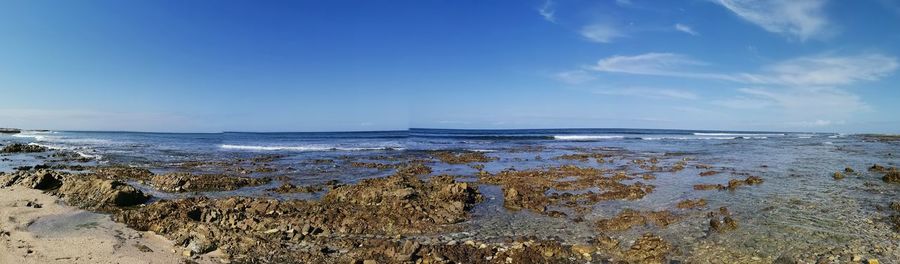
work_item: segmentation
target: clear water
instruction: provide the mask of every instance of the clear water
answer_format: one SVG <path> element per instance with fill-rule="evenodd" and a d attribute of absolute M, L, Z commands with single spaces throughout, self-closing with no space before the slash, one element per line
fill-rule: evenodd
<path fill-rule="evenodd" d="M 103 132 L 27 132 L 17 135 L 0 135 L 0 143 L 25 142 L 74 151 L 99 158 L 98 163 L 142 166 L 157 171 L 178 170 L 181 163 L 195 161 L 224 161 L 270 154 L 284 155 L 266 166 L 275 168 L 275 172 L 250 174 L 256 176 L 286 176 L 294 184 L 311 184 L 334 180 L 350 183 L 362 179 L 389 175 L 391 171 L 347 166 L 349 161 L 391 162 L 425 156 L 424 151 L 440 149 L 484 151 L 498 160 L 485 164 L 485 170 L 495 172 L 509 168 L 523 169 L 571 164 L 604 168 L 621 168 L 633 159 L 667 156 L 660 163 L 669 164 L 684 157 L 690 158 L 692 164 L 708 164 L 725 173 L 699 178 L 701 170 L 690 166 L 679 172 L 655 173 L 656 180 L 640 180 L 657 187 L 654 192 L 637 201 L 611 201 L 597 203 L 584 222 L 576 223 L 563 218 L 552 218 L 524 211 L 512 212 L 502 208 L 502 192 L 499 186 L 483 185 L 479 187 L 488 199 L 473 211 L 473 219 L 461 225 L 466 231 L 449 237 L 497 240 L 516 235 L 533 235 L 558 238 L 573 243 L 583 242 L 597 235 L 591 225 L 595 219 L 612 217 L 623 208 L 643 210 L 669 210 L 683 219 L 665 228 L 650 226 L 609 234 L 626 244 L 644 232 L 658 233 L 675 246 L 674 259 L 693 262 L 769 262 L 784 254 L 803 254 L 836 256 L 837 260 L 854 255 L 879 258 L 882 263 L 897 263 L 900 238 L 887 221 L 890 202 L 900 200 L 900 186 L 883 183 L 881 175 L 865 170 L 873 164 L 899 166 L 900 142 L 865 141 L 862 136 L 817 133 L 747 132 L 624 129 L 462 130 L 413 129 L 408 131 L 335 133 L 239 133 L 183 134 Z M 737 231 L 724 234 L 708 233 L 706 213 L 721 206 L 727 206 L 741 226 Z M 760 176 L 765 180 L 763 184 L 731 191 L 694 191 L 692 185 L 702 183 L 717 184 L 744 177 L 741 173 Z M 620 156 L 605 164 L 553 159 L 558 156 L 592 149 L 617 152 Z M 0 163 L 0 172 L 18 166 L 44 163 L 42 154 L 5 155 Z M 434 174 L 459 174 L 462 180 L 475 181 L 476 170 L 466 165 L 449 165 L 433 161 Z M 677 201 L 704 197 L 710 204 L 702 210 L 676 210 Z M 262 186 L 230 192 L 201 194 L 213 196 L 242 195 L 271 195 Z M 831 174 L 849 166 L 859 172 L 839 181 L 832 180 Z M 315 163 L 315 159 L 333 159 L 335 163 Z M 174 194 L 154 193 L 158 197 L 179 197 Z M 314 196 L 281 197 L 308 199 Z M 204 167 L 194 170 L 216 170 Z"/>

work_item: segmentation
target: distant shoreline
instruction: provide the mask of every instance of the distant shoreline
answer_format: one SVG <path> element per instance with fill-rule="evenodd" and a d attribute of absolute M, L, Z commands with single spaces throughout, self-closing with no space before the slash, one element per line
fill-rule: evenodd
<path fill-rule="evenodd" d="M 0 133 L 7 134 L 14 134 L 21 133 L 21 129 L 13 128 L 0 128 Z"/>

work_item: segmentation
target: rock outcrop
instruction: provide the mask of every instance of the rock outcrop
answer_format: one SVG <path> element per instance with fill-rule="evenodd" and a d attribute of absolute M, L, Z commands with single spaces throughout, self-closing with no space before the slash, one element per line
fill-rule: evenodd
<path fill-rule="evenodd" d="M 33 144 L 15 143 L 4 146 L 0 149 L 0 153 L 31 153 L 44 152 L 48 151 L 49 148 Z"/>
<path fill-rule="evenodd" d="M 195 174 L 178 172 L 176 173 L 170 173 L 155 175 L 150 178 L 149 184 L 161 191 L 170 192 L 194 192 L 217 191 L 228 191 L 237 189 L 248 186 L 254 186 L 267 183 L 271 180 L 267 178 L 256 178 L 215 174 Z"/>
<path fill-rule="evenodd" d="M 45 191 L 58 196 L 71 205 L 87 209 L 102 211 L 114 211 L 124 207 L 139 205 L 147 201 L 150 197 L 139 190 L 118 180 L 107 179 L 91 174 L 72 174 L 43 169 L 32 171 L 21 171 L 0 175 L 0 186 L 7 187 L 15 184 L 26 187 Z"/>

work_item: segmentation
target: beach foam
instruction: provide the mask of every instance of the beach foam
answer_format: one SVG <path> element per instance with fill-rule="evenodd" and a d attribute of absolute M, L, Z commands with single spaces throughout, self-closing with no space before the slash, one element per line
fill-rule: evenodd
<path fill-rule="evenodd" d="M 693 133 L 693 135 L 698 136 L 736 136 L 743 137 L 764 136 L 784 136 L 787 134 L 779 133 Z"/>
<path fill-rule="evenodd" d="M 740 138 L 741 137 L 643 137 L 642 140 L 728 140 Z M 763 139 L 767 137 L 765 137 L 757 137 L 754 139 Z"/>
<path fill-rule="evenodd" d="M 32 138 L 36 141 L 44 141 L 46 138 L 47 137 L 42 135 L 28 134 L 15 134 L 11 136 L 13 137 L 24 138 Z"/>
<path fill-rule="evenodd" d="M 624 136 L 601 135 L 556 135 L 552 137 L 556 140 L 582 141 L 600 140 L 613 139 L 624 139 Z"/>

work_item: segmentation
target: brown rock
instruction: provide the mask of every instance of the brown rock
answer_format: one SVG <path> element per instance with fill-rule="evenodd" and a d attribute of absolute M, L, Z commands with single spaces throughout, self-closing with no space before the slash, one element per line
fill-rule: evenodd
<path fill-rule="evenodd" d="M 874 165 L 868 168 L 869 171 L 878 172 L 884 172 L 887 170 L 886 168 L 882 166 L 877 164 L 872 164 Z"/>
<path fill-rule="evenodd" d="M 271 181 L 266 178 L 258 178 L 242 177 L 214 174 L 206 174 L 196 175 L 188 173 L 166 173 L 168 174 L 155 175 L 151 178 L 149 184 L 162 191 L 171 192 L 191 192 L 214 191 L 226 191 L 235 190 L 243 187 L 260 185 Z"/>
<path fill-rule="evenodd" d="M 671 249 L 671 245 L 659 237 L 648 233 L 639 238 L 628 250 L 624 252 L 625 259 L 629 262 L 634 263 L 664 263 L 668 254 Z"/>
<path fill-rule="evenodd" d="M 738 224 L 734 219 L 729 216 L 725 216 L 721 221 L 716 217 L 710 220 L 710 229 L 719 233 L 723 233 L 734 230 L 738 228 Z"/>
<path fill-rule="evenodd" d="M 57 191 L 68 203 L 79 207 L 98 210 L 107 210 L 116 207 L 133 206 L 146 202 L 150 197 L 137 189 L 120 181 L 95 178 L 68 177 Z"/>
<path fill-rule="evenodd" d="M 43 152 L 48 151 L 48 148 L 34 144 L 14 143 L 4 146 L 1 150 L 0 148 L 0 153 L 30 153 Z"/>
<path fill-rule="evenodd" d="M 721 173 L 717 171 L 706 171 L 704 172 L 699 173 L 699 176 L 710 176 L 715 175 Z"/>
<path fill-rule="evenodd" d="M 845 178 L 845 175 L 840 172 L 834 172 L 833 175 L 833 179 L 838 180 Z"/>
<path fill-rule="evenodd" d="M 686 209 L 704 207 L 708 204 L 706 200 L 701 198 L 701 199 L 692 200 L 688 199 L 682 201 L 677 204 L 677 208 Z"/>
<path fill-rule="evenodd" d="M 448 151 L 435 151 L 430 153 L 431 155 L 441 161 L 450 164 L 463 164 L 477 162 L 488 162 L 498 159 L 496 158 L 487 156 L 483 152 L 471 151 L 456 152 Z"/>
<path fill-rule="evenodd" d="M 889 183 L 900 183 L 900 171 L 899 171 L 895 168 L 891 168 L 882 178 L 883 181 Z"/>

